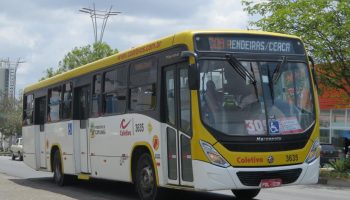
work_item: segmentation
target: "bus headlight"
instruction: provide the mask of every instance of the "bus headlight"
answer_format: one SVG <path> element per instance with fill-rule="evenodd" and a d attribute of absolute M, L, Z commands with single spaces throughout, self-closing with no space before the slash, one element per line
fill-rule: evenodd
<path fill-rule="evenodd" d="M 319 139 L 316 139 L 313 144 L 313 146 L 312 146 L 308 155 L 305 161 L 306 163 L 310 163 L 312 162 L 319 157 L 320 153 L 321 146 L 320 145 Z"/>
<path fill-rule="evenodd" d="M 201 146 L 205 154 L 210 162 L 215 165 L 222 167 L 227 167 L 231 165 L 215 150 L 213 146 L 212 146 L 206 142 L 202 141 L 200 141 Z"/>

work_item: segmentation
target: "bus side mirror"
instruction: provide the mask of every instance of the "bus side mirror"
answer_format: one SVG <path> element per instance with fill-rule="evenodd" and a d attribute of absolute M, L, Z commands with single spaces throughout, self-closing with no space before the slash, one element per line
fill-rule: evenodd
<path fill-rule="evenodd" d="M 197 64 L 192 64 L 189 66 L 188 75 L 189 73 L 188 78 L 189 89 L 192 90 L 198 90 L 199 88 L 199 74 L 197 66 Z"/>
<path fill-rule="evenodd" d="M 318 78 L 316 72 L 315 64 L 313 58 L 310 56 L 308 56 L 309 62 L 310 60 L 312 67 L 311 65 L 312 69 L 311 68 L 312 72 L 313 80 L 317 90 L 319 89 L 318 84 Z"/>
<path fill-rule="evenodd" d="M 181 53 L 181 57 L 188 58 L 193 57 L 195 61 L 194 64 L 189 65 L 188 76 L 188 81 L 189 89 L 192 90 L 198 90 L 199 88 L 199 73 L 197 65 L 197 57 L 198 57 L 196 53 L 195 52 L 187 51 L 182 51 Z"/>

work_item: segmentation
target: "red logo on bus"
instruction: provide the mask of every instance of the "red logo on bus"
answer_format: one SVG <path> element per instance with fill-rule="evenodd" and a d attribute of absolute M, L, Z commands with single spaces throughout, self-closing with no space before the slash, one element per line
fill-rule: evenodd
<path fill-rule="evenodd" d="M 123 118 L 120 124 L 120 130 L 121 128 L 120 132 L 120 136 L 131 136 L 132 134 L 131 130 L 127 130 L 129 129 L 128 126 L 131 121 L 130 119 L 126 124 L 126 120 L 124 119 Z"/>
<path fill-rule="evenodd" d="M 122 129 L 126 129 L 128 126 L 131 120 L 128 120 L 130 121 L 125 124 L 125 121 L 127 120 L 123 119 L 120 124 L 120 128 Z"/>

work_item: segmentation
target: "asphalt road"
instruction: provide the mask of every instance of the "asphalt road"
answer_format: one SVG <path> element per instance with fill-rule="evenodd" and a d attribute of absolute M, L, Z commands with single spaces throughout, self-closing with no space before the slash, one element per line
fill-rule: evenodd
<path fill-rule="evenodd" d="M 52 173 L 37 172 L 33 170 L 20 161 L 12 161 L 10 157 L 0 157 L 0 200 L 42 200 L 46 199 L 55 200 L 83 200 L 87 199 L 100 200 L 110 200 L 114 199 L 129 200 L 137 200 L 138 198 L 132 184 L 108 181 L 97 180 L 87 181 L 79 181 L 73 185 L 64 187 L 57 187 L 52 181 Z M 256 199 L 260 200 L 348 200 L 350 197 L 350 187 L 345 188 L 324 186 L 325 185 L 313 185 L 309 186 L 294 186 L 284 187 L 262 190 Z M 200 192 L 194 192 L 169 190 L 162 191 L 167 194 L 166 200 L 177 199 L 224 200 L 230 200 L 235 199 L 230 191 Z"/>

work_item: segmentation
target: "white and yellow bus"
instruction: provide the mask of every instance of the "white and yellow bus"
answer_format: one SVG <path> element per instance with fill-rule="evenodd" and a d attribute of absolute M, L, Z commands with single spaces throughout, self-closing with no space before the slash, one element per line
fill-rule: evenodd
<path fill-rule="evenodd" d="M 134 183 L 141 199 L 157 199 L 160 187 L 196 190 L 231 190 L 236 197 L 253 198 L 258 194 L 261 188 L 267 188 L 288 185 L 317 183 L 319 173 L 319 137 L 318 106 L 315 82 L 313 78 L 313 64 L 307 55 L 300 39 L 294 36 L 267 32 L 253 31 L 187 31 L 175 34 L 80 67 L 29 86 L 24 91 L 23 130 L 25 163 L 34 169 L 53 172 L 55 182 L 59 185 L 64 185 L 77 177 L 81 179 L 98 178 Z"/>

